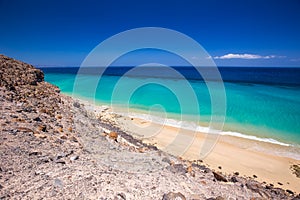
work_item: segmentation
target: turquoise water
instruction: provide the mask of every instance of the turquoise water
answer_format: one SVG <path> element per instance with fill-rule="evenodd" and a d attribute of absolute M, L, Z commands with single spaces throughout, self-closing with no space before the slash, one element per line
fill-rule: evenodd
<path fill-rule="evenodd" d="M 224 131 L 233 133 L 241 133 L 245 135 L 253 135 L 262 138 L 271 138 L 280 142 L 296 145 L 300 145 L 300 90 L 298 85 L 293 87 L 257 84 L 233 83 L 225 82 L 226 99 L 227 103 L 226 110 L 226 117 Z M 184 115 L 184 119 L 191 120 L 200 118 L 199 125 L 204 126 L 208 126 L 211 116 L 211 105 L 210 96 L 206 85 L 203 81 L 197 80 L 190 80 L 189 83 L 195 92 L 199 105 L 191 104 L 189 99 L 178 100 L 178 96 L 182 97 L 189 96 L 188 91 L 185 87 L 186 80 L 174 79 L 147 78 L 129 77 L 123 77 L 121 84 L 116 85 L 121 78 L 118 76 L 102 76 L 98 86 L 96 92 L 91 89 L 90 85 L 94 84 L 98 77 L 91 75 L 83 75 L 80 79 L 80 93 L 72 95 L 94 100 L 107 104 L 124 105 L 128 104 L 130 108 L 138 109 L 147 113 L 149 109 L 153 109 L 158 113 L 165 112 L 166 117 L 181 120 Z M 64 94 L 72 94 L 75 74 L 45 73 L 45 80 L 58 86 Z M 133 85 L 143 85 L 136 89 L 129 95 L 128 89 Z M 168 89 L 166 85 L 178 88 L 177 94 Z M 164 84 L 155 84 L 157 81 Z M 144 85 L 145 80 L 149 84 Z"/>

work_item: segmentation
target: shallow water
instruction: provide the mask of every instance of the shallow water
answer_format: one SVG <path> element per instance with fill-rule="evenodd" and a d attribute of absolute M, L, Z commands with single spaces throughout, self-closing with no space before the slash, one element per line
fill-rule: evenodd
<path fill-rule="evenodd" d="M 173 125 L 181 121 L 189 121 L 192 128 L 199 127 L 204 129 L 208 126 L 212 116 L 211 97 L 206 82 L 200 79 L 182 79 L 171 77 L 162 77 L 140 76 L 121 76 L 120 70 L 115 74 L 106 75 L 102 76 L 98 84 L 98 76 L 90 74 L 84 74 L 77 77 L 78 83 L 73 93 L 76 71 L 52 70 L 45 70 L 45 80 L 58 86 L 62 92 L 103 103 L 127 107 L 141 111 L 139 112 L 157 116 L 157 122 L 165 118 L 177 120 Z M 288 79 L 289 73 L 293 74 L 290 79 L 294 78 L 295 72 L 291 71 L 287 72 L 285 70 L 283 80 L 276 79 L 272 85 L 271 74 L 265 83 L 259 83 L 258 78 L 253 71 L 252 75 L 256 81 L 250 82 L 248 81 L 228 80 L 224 83 L 226 95 L 226 108 L 225 123 L 222 134 L 233 135 L 239 137 L 244 137 L 272 143 L 300 145 L 300 85 L 295 81 L 283 82 Z M 215 95 L 222 97 L 220 87 L 214 90 Z M 237 78 L 238 74 L 235 69 L 236 76 L 227 74 L 227 80 L 231 76 Z M 268 69 L 264 74 L 269 73 L 274 73 Z M 96 90 L 91 86 L 97 84 Z M 244 74 L 240 78 L 244 76 L 250 78 Z M 277 68 L 276 72 L 280 73 Z"/>

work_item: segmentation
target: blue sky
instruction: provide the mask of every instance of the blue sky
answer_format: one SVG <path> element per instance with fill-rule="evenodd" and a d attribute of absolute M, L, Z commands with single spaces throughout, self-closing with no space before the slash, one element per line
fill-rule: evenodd
<path fill-rule="evenodd" d="M 155 0 L 147 1 L 115 1 L 111 0 L 64 1 L 34 1 L 0 0 L 0 18 L 1 22 L 0 39 L 0 53 L 28 62 L 34 65 L 51 66 L 79 66 L 87 54 L 97 45 L 104 40 L 113 35 L 129 29 L 141 27 L 162 27 L 176 30 L 191 37 L 200 43 L 215 60 L 216 64 L 220 66 L 300 66 L 300 0 L 294 0 L 259 0 L 220 1 L 222 0 L 198 1 Z M 134 58 L 143 60 L 148 56 L 144 54 Z"/>

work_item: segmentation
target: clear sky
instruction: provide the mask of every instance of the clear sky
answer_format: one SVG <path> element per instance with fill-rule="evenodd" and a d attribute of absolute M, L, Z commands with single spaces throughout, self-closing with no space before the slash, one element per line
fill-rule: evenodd
<path fill-rule="evenodd" d="M 300 66 L 300 0 L 244 0 L 228 1 L 214 0 L 198 1 L 184 0 L 180 1 L 172 0 L 141 0 L 137 1 L 95 0 L 76 1 L 72 0 L 67 1 L 45 0 L 29 0 L 25 1 L 19 0 L 0 0 L 0 53 L 28 62 L 34 65 L 61 66 L 79 66 L 87 54 L 102 41 L 115 34 L 129 29 L 148 26 L 169 28 L 184 33 L 199 42 L 215 60 L 217 65 L 234 66 Z"/>

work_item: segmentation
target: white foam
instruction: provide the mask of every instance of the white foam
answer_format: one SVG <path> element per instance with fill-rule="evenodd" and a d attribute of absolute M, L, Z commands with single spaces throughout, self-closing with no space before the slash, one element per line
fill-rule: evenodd
<path fill-rule="evenodd" d="M 276 144 L 284 146 L 293 146 L 290 144 L 284 143 L 271 138 L 261 138 L 256 136 L 250 135 L 246 135 L 238 132 L 224 131 L 219 133 L 222 135 L 226 135 L 242 138 L 252 140 L 263 142 L 272 143 L 272 144 Z"/>
<path fill-rule="evenodd" d="M 256 136 L 243 134 L 238 132 L 226 131 L 222 131 L 214 130 L 208 127 L 206 127 L 200 126 L 195 123 L 191 122 L 183 121 L 167 118 L 162 118 L 160 117 L 147 114 L 137 113 L 117 113 L 119 114 L 127 116 L 131 118 L 138 118 L 147 121 L 170 126 L 178 128 L 200 132 L 210 134 L 217 134 L 230 136 L 242 138 L 256 141 L 270 143 L 279 145 L 284 146 L 293 146 L 293 145 L 281 142 L 272 138 L 261 138 Z"/>

